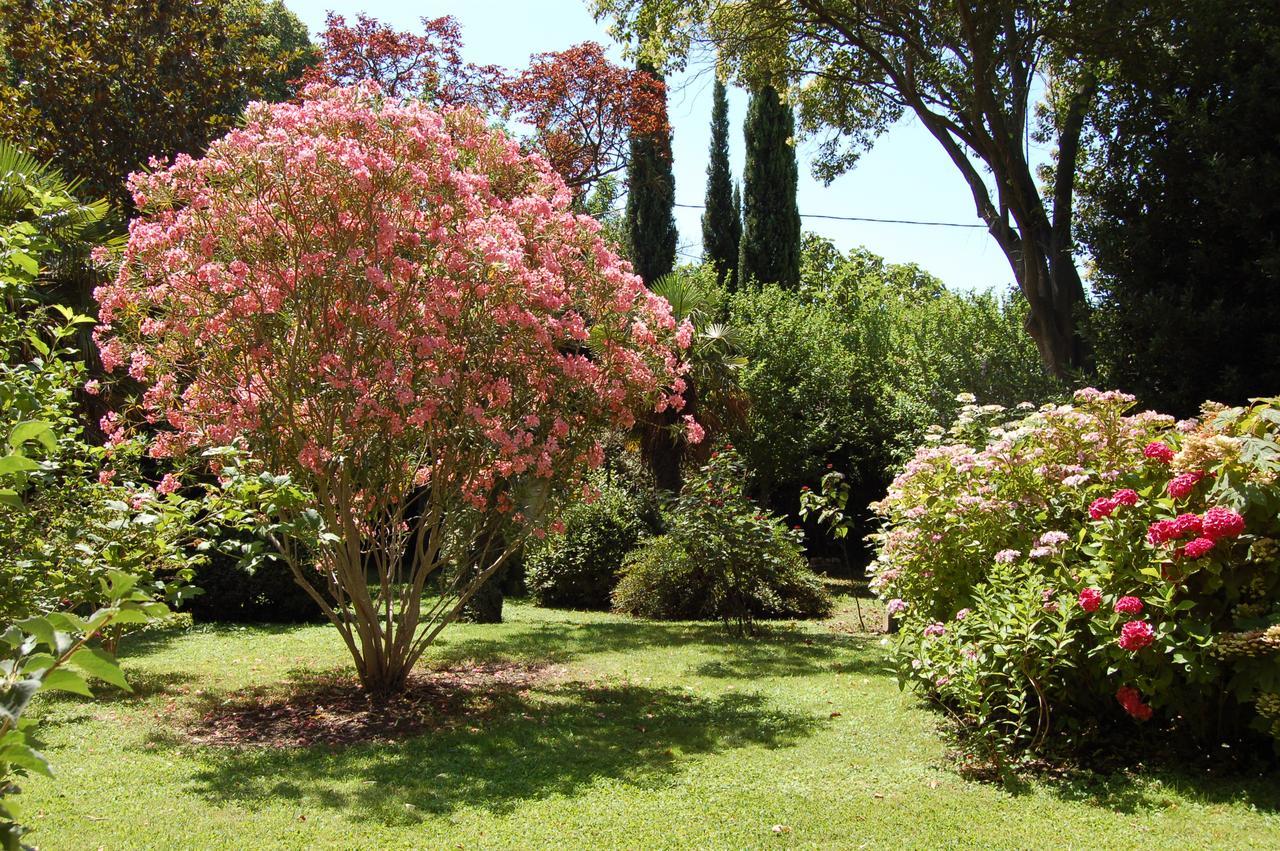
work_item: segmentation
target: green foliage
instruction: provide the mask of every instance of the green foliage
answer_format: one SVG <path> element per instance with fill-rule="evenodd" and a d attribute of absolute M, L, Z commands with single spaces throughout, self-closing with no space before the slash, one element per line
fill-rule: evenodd
<path fill-rule="evenodd" d="M 565 608 L 607 610 L 623 560 L 656 525 L 656 503 L 642 491 L 637 493 L 621 484 L 602 480 L 595 484 L 598 495 L 593 501 L 577 501 L 559 516 L 565 530 L 525 547 L 526 586 L 539 605 Z"/>
<path fill-rule="evenodd" d="M 797 535 L 785 527 L 778 518 L 758 508 L 744 493 L 745 467 L 731 445 L 714 452 L 698 476 L 689 480 L 670 510 L 667 534 L 647 541 L 628 557 L 613 597 L 615 610 L 653 619 L 720 619 L 736 633 L 752 633 L 756 618 L 820 617 L 830 614 L 833 603 L 804 560 Z"/>
<path fill-rule="evenodd" d="M 101 596 L 107 604 L 84 619 L 67 611 L 29 618 L 10 625 L 0 634 L 0 846 L 7 851 L 17 851 L 28 829 L 21 824 L 22 812 L 12 797 L 20 791 L 18 781 L 32 773 L 53 776 L 47 758 L 30 744 L 34 721 L 25 714 L 32 698 L 39 693 L 59 690 L 92 697 L 87 681 L 91 676 L 129 692 L 129 686 L 111 653 L 89 642 L 109 627 L 127 624 L 143 624 L 168 614 L 167 607 L 136 587 L 136 576 L 112 570 L 102 578 Z"/>
<path fill-rule="evenodd" d="M 132 209 L 124 179 L 154 156 L 164 159 L 179 153 L 199 154 L 210 140 L 234 126 L 247 101 L 292 95 L 289 83 L 315 58 L 303 25 L 277 0 L 205 0 L 201 3 L 142 0 L 4 0 L 0 5 L 0 44 L 6 45 L 0 75 L 0 133 L 21 142 L 39 157 L 51 160 L 68 174 L 83 181 L 88 195 L 108 198 L 123 209 Z"/>
<path fill-rule="evenodd" d="M 938 431 L 907 466 L 876 510 L 885 518 L 874 584 L 903 625 L 895 656 L 902 677 L 948 710 L 975 744 L 996 760 L 1049 749 L 1080 752 L 1099 732 L 1150 721 L 1179 741 L 1236 746 L 1254 732 L 1280 740 L 1276 695 L 1280 694 L 1280 578 L 1279 573 L 1280 399 L 1267 399 L 1247 408 L 1206 407 L 1202 421 L 1181 422 L 1149 412 L 1126 417 L 1133 396 L 1087 389 L 1077 392 L 1075 405 L 1046 406 L 1033 414 L 970 404 L 947 436 Z"/>
<path fill-rule="evenodd" d="M 629 257 L 636 272 L 648 285 L 674 270 L 678 237 L 674 216 L 675 194 L 670 130 L 632 137 L 630 145 L 626 210 Z M 652 66 L 641 63 L 640 70 L 656 74 Z"/>
<path fill-rule="evenodd" d="M 1026 306 L 1016 297 L 953 293 L 918 267 L 894 265 L 862 249 L 841 256 L 827 241 L 809 236 L 805 246 L 804 282 L 797 293 L 773 286 L 733 294 L 728 303 L 738 349 L 747 362 L 738 379 L 750 400 L 746 425 L 732 435 L 756 477 L 755 488 L 772 505 L 795 510 L 801 485 L 816 487 L 829 464 L 849 477 L 849 510 L 856 539 L 865 528 L 864 506 L 884 491 L 892 467 L 905 457 L 931 423 L 949 421 L 957 408 L 956 394 L 969 390 L 987 401 L 1011 404 L 1027 399 L 1042 399 L 1056 391 L 1056 384 L 1043 375 L 1035 349 L 1021 328 Z"/>
<path fill-rule="evenodd" d="M 50 300 L 47 272 L 66 265 L 66 255 L 87 255 L 83 242 L 101 221 L 107 205 L 79 203 L 72 195 L 75 185 L 7 143 L 0 142 L 0 434 L 9 435 L 9 455 L 0 459 L 0 469 L 9 472 L 0 495 L 0 620 L 24 617 L 62 607 L 99 607 L 104 576 L 123 570 L 151 594 L 178 603 L 192 591 L 185 586 L 197 557 L 186 548 L 192 504 L 177 493 L 159 494 L 146 481 L 140 445 L 130 443 L 104 448 L 85 443 L 76 390 L 84 384 L 85 365 L 73 343 L 79 328 L 93 320 Z"/>
<path fill-rule="evenodd" d="M 1280 100 L 1276 96 L 1276 68 L 1280 63 L 1280 32 L 1268 3 L 1233 0 L 1182 0 L 1176 3 L 1152 3 L 1145 39 L 1121 47 L 1108 66 L 1081 170 L 1079 235 L 1093 259 L 1092 283 L 1100 305 L 1091 322 L 1092 341 L 1103 380 L 1136 393 L 1145 404 L 1189 416 L 1205 397 L 1236 405 L 1253 396 L 1273 394 L 1280 385 L 1280 366 L 1273 354 L 1280 346 L 1280 305 L 1274 295 L 1280 280 L 1280 161 L 1275 142 L 1280 135 Z"/>
<path fill-rule="evenodd" d="M 737 270 L 742 232 L 740 205 L 735 199 L 736 187 L 732 178 L 729 156 L 729 134 L 728 105 L 725 84 L 717 78 L 713 93 L 713 109 L 711 119 L 711 138 L 704 212 L 702 219 L 702 240 L 705 259 L 715 269 L 718 281 L 730 291 L 737 289 Z"/>
<path fill-rule="evenodd" d="M 745 155 L 742 202 L 742 227 L 738 276 L 742 282 L 753 281 L 760 284 L 779 284 L 794 288 L 800 280 L 802 230 L 797 203 L 798 171 L 795 149 L 795 129 L 792 108 L 772 86 L 765 86 L 752 92 L 744 125 Z"/>

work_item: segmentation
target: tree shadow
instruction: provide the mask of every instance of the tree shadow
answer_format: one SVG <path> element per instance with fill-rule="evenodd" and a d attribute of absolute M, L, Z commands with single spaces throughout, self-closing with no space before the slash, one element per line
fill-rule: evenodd
<path fill-rule="evenodd" d="M 651 688 L 628 684 L 574 683 L 545 685 L 507 697 L 484 718 L 464 717 L 456 726 L 443 726 L 428 734 L 390 744 L 363 744 L 345 748 L 205 749 L 200 752 L 206 767 L 192 777 L 196 792 L 218 802 L 232 801 L 249 806 L 271 797 L 342 811 L 353 817 L 393 824 L 410 824 L 425 815 L 447 813 L 463 805 L 481 807 L 495 813 L 511 811 L 520 801 L 559 794 L 566 795 L 601 778 L 614 778 L 635 786 L 652 788 L 669 782 L 683 756 L 750 746 L 787 747 L 817 729 L 822 720 L 770 706 L 758 695 L 729 693 L 715 697 L 695 696 L 678 689 Z"/>
<path fill-rule="evenodd" d="M 782 623 L 765 624 L 755 637 L 730 637 L 720 624 L 688 622 L 664 623 L 637 621 L 544 621 L 521 625 L 493 638 L 448 639 L 437 644 L 432 653 L 432 664 L 454 665 L 473 660 L 566 664 L 586 655 L 700 647 L 717 657 L 688 671 L 693 675 L 721 678 L 751 678 L 812 675 L 826 672 L 883 674 L 887 672 L 874 645 L 875 636 L 813 633 Z"/>

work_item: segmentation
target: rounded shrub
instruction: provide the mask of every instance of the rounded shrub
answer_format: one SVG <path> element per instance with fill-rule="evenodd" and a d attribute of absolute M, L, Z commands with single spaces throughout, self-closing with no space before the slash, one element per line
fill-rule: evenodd
<path fill-rule="evenodd" d="M 749 631 L 756 618 L 795 618 L 827 616 L 834 605 L 817 576 L 807 567 L 797 535 L 746 497 L 743 488 L 746 477 L 742 461 L 731 446 L 712 453 L 707 465 L 686 483 L 670 514 L 667 534 L 646 541 L 626 559 L 612 602 L 616 611 L 656 619 L 719 619 L 739 631 Z"/>
<path fill-rule="evenodd" d="M 1133 396 L 1090 389 L 1077 392 L 1074 404 L 1015 411 L 969 404 L 949 434 L 935 433 L 895 481 L 876 509 L 884 520 L 873 583 L 902 627 L 895 652 L 902 678 L 939 703 L 994 757 L 1044 749 L 1079 749 L 1099 732 L 1128 724 L 1147 724 L 1182 739 L 1204 743 L 1249 737 L 1249 729 L 1280 741 L 1280 678 L 1280 399 L 1234 408 L 1206 405 L 1201 419 L 1180 422 L 1153 412 L 1130 414 Z"/>
<path fill-rule="evenodd" d="M 623 560 L 652 528 L 655 512 L 643 497 L 615 484 L 601 482 L 595 500 L 575 502 L 560 515 L 563 533 L 550 535 L 525 550 L 525 584 L 538 605 L 545 606 L 607 611 Z"/>

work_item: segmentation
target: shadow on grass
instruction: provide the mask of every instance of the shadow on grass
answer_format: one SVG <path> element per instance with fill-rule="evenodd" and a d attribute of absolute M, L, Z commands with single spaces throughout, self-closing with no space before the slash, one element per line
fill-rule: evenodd
<path fill-rule="evenodd" d="M 874 637 L 813 633 L 782 624 L 764 624 L 759 635 L 747 638 L 729 636 L 721 625 L 712 623 L 661 623 L 639 620 L 629 621 L 546 621 L 513 625 L 494 637 L 447 639 L 437 644 L 431 656 L 432 664 L 453 665 L 470 660 L 565 664 L 587 655 L 701 647 L 716 659 L 693 667 L 687 672 L 697 676 L 724 678 L 747 678 L 806 676 L 828 672 L 885 674 L 885 666 L 874 645 Z"/>
<path fill-rule="evenodd" d="M 249 804 L 269 798 L 343 811 L 352 817 L 394 824 L 410 824 L 426 814 L 446 814 L 461 806 L 478 806 L 493 812 L 509 811 L 522 800 L 567 794 L 605 777 L 645 788 L 665 784 L 678 769 L 680 757 L 748 746 L 786 747 L 819 728 L 820 719 L 771 707 L 760 696 L 736 694 L 702 698 L 679 690 L 632 685 L 571 683 L 543 686 L 521 695 L 510 695 L 485 718 L 462 718 L 462 723 L 392 744 L 351 746 L 347 748 L 207 749 L 200 752 L 205 767 L 193 777 L 197 792 L 213 800 Z"/>
<path fill-rule="evenodd" d="M 1119 813 L 1132 814 L 1163 809 L 1175 804 L 1176 799 L 1185 799 L 1208 805 L 1244 803 L 1261 812 L 1280 813 L 1280 774 L 1273 772 L 1269 775 L 1251 777 L 1234 774 L 1215 776 L 1196 772 L 1195 767 L 1166 765 L 1157 767 L 1142 768 L 1141 778 L 1123 772 L 1097 773 L 1086 771 L 1073 772 L 1070 776 L 1046 781 L 1046 788 L 1056 797 L 1062 800 L 1082 803 Z M 1009 789 L 1016 795 L 1031 791 L 1028 784 L 1016 784 Z"/>

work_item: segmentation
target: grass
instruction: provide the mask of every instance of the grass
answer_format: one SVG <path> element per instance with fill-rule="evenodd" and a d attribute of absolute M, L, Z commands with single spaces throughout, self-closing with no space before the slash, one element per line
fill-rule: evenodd
<path fill-rule="evenodd" d="M 452 627 L 427 661 L 436 667 L 473 660 L 550 663 L 549 675 L 531 687 L 498 696 L 486 714 L 443 719 L 440 728 L 397 743 L 284 749 L 201 747 L 182 736 L 180 723 L 246 689 L 290 680 L 305 683 L 346 664 L 337 634 L 327 627 L 210 627 L 140 636 L 124 648 L 125 665 L 139 693 L 91 702 L 70 696 L 40 698 L 41 734 L 58 779 L 31 779 L 22 795 L 33 841 L 43 849 L 207 848 L 776 847 L 1113 847 L 1117 848 L 1280 847 L 1280 780 L 1213 778 L 1159 771 L 1095 777 L 1087 781 L 1031 782 L 1015 791 L 963 778 L 951 769 L 935 715 L 916 706 L 885 669 L 878 639 L 821 623 L 779 628 L 758 640 L 731 640 L 714 624 L 661 624 L 509 604 L 505 625 Z M 847 608 L 836 617 L 845 624 L 858 622 Z"/>

